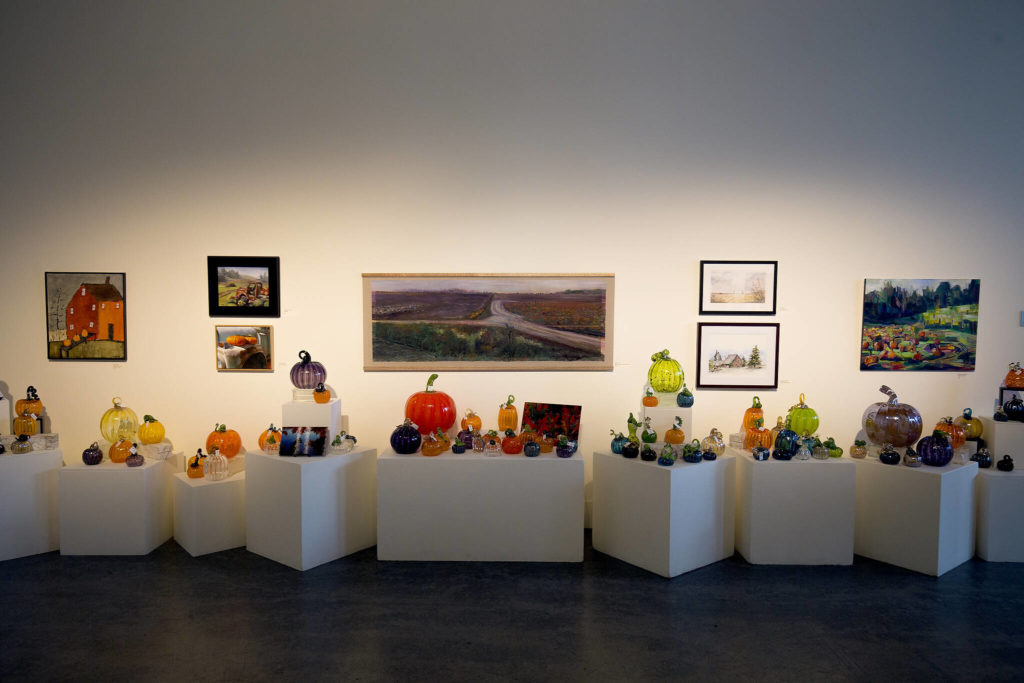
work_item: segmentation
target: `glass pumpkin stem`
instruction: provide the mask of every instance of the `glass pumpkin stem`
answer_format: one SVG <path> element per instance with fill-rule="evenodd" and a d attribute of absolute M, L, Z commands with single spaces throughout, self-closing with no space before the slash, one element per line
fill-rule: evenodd
<path fill-rule="evenodd" d="M 305 350 L 301 350 L 298 355 L 300 359 L 302 365 L 308 365 L 311 361 L 311 355 Z"/>
<path fill-rule="evenodd" d="M 434 389 L 432 388 L 433 382 L 440 376 L 436 373 L 434 373 L 429 376 L 425 389 L 425 393 L 434 393 Z"/>
<path fill-rule="evenodd" d="M 754 396 L 753 398 L 752 405 L 755 408 L 762 408 L 762 405 L 760 400 L 758 396 Z"/>
<path fill-rule="evenodd" d="M 514 395 L 510 394 L 509 393 L 506 403 L 503 405 L 506 407 L 511 407 L 515 400 L 515 399 Z"/>
<path fill-rule="evenodd" d="M 26 396 L 28 400 L 38 400 L 37 389 L 36 391 L 35 387 L 31 385 L 27 387 Z"/>

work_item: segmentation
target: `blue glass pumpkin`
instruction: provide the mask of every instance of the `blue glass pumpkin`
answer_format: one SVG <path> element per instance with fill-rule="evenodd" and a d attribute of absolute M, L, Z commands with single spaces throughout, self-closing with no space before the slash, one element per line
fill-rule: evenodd
<path fill-rule="evenodd" d="M 613 430 L 609 430 L 612 437 L 611 444 L 610 443 L 611 452 L 615 454 L 622 454 L 623 446 L 630 440 L 620 432 L 617 433 Z"/>
<path fill-rule="evenodd" d="M 953 457 L 954 450 L 944 431 L 938 430 L 934 430 L 931 436 L 925 437 L 919 441 L 916 449 L 923 463 L 930 466 L 937 467 L 942 467 L 950 463 Z"/>
<path fill-rule="evenodd" d="M 417 452 L 421 445 L 422 438 L 416 426 L 407 417 L 403 424 L 398 426 L 392 433 L 390 439 L 390 443 L 394 451 L 399 454 L 412 454 Z"/>
<path fill-rule="evenodd" d="M 526 457 L 536 457 L 540 455 L 540 444 L 535 441 L 529 441 L 525 443 L 523 448 L 523 452 Z"/>
<path fill-rule="evenodd" d="M 798 435 L 790 428 L 790 424 L 787 419 L 786 426 L 777 433 L 774 445 L 775 453 L 778 453 L 784 457 L 773 456 L 777 459 L 788 460 L 793 456 L 801 445 Z"/>

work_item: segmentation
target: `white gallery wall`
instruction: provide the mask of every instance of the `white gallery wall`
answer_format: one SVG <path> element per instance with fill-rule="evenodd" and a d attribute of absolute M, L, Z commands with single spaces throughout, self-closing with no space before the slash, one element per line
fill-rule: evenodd
<path fill-rule="evenodd" d="M 697 321 L 771 321 L 781 323 L 780 388 L 759 393 L 771 423 L 804 393 L 822 418 L 822 431 L 847 448 L 880 384 L 888 383 L 930 423 L 968 406 L 989 415 L 1008 361 L 1024 360 L 1022 239 L 1024 234 L 1024 95 L 1024 6 L 1015 2 L 703 2 L 5 3 L 0 12 L 0 159 L 0 388 L 17 399 L 29 383 L 37 387 L 66 450 L 78 452 L 98 436 L 98 419 L 116 394 L 139 413 L 158 415 L 178 450 L 195 450 L 218 421 L 235 428 L 249 447 L 290 397 L 288 369 L 302 348 L 324 363 L 359 442 L 384 447 L 410 393 L 422 389 L 428 373 L 363 373 L 361 272 L 606 272 L 616 274 L 614 372 L 447 372 L 437 386 L 493 424 L 502 398 L 583 404 L 582 451 L 607 448 L 608 428 L 624 429 L 626 415 L 637 408 L 651 352 L 669 347 L 694 385 Z M 977 370 L 971 374 L 859 372 L 860 304 L 864 277 L 982 278 Z M 283 306 L 274 326 L 276 373 L 217 373 L 213 325 L 259 319 L 211 319 L 206 310 L 206 255 L 279 255 Z M 121 364 L 46 360 L 43 271 L 123 271 L 127 274 L 128 360 Z M 765 319 L 697 316 L 699 259 L 779 260 L 778 316 Z M 752 391 L 696 391 L 695 430 L 736 431 Z"/>

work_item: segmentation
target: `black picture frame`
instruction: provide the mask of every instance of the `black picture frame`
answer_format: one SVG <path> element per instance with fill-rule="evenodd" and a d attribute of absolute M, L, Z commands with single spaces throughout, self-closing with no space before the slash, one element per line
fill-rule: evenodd
<path fill-rule="evenodd" d="M 697 340 L 696 387 L 703 389 L 778 389 L 780 323 L 721 322 L 717 323 L 698 323 Z M 752 346 L 758 346 L 758 354 L 762 359 L 761 366 L 746 374 Z M 730 357 L 745 354 L 742 358 L 744 365 L 736 367 L 737 360 Z M 713 362 L 722 364 L 715 368 L 711 367 Z"/>
<path fill-rule="evenodd" d="M 280 318 L 280 276 L 279 257 L 251 256 L 208 256 L 208 296 L 210 317 Z M 240 277 L 233 279 L 233 283 L 222 293 L 220 283 L 221 269 L 239 271 Z M 254 276 L 259 271 L 260 280 L 247 279 Z M 263 270 L 266 276 L 266 284 L 263 286 Z M 235 290 L 224 295 L 231 287 Z"/>
<path fill-rule="evenodd" d="M 699 315 L 776 315 L 777 307 L 778 261 L 730 260 L 700 260 L 700 280 Z M 713 301 L 716 295 L 711 286 L 712 279 L 716 274 L 727 275 L 733 270 L 738 276 L 744 274 L 755 275 L 759 273 L 763 275 L 763 302 L 721 301 Z M 733 292 L 730 296 L 742 296 L 745 292 Z M 767 282 L 770 278 L 770 288 Z"/>
<path fill-rule="evenodd" d="M 57 272 L 45 271 L 44 276 L 47 359 L 53 361 L 90 361 L 125 362 L 127 358 L 127 336 L 128 330 L 126 272 Z"/>

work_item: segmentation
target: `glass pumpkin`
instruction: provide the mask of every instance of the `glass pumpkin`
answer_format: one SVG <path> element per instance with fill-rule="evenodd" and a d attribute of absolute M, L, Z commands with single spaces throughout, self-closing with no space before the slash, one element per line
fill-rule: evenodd
<path fill-rule="evenodd" d="M 744 448 L 749 451 L 758 446 L 769 448 L 771 441 L 771 431 L 763 427 L 763 420 L 759 418 L 755 420 L 753 427 L 746 430 L 744 441 Z"/>
<path fill-rule="evenodd" d="M 196 454 L 190 458 L 186 469 L 187 477 L 190 478 L 200 479 L 204 477 L 204 471 L 203 462 L 207 456 L 202 453 L 202 449 L 197 449 Z"/>
<path fill-rule="evenodd" d="M 505 430 L 505 435 L 501 442 L 501 449 L 503 453 L 514 455 L 521 453 L 523 448 L 523 440 L 511 429 Z"/>
<path fill-rule="evenodd" d="M 232 458 L 240 452 L 242 445 L 238 432 L 232 429 L 228 429 L 224 424 L 217 423 L 216 427 L 208 436 L 205 445 L 209 453 L 215 446 L 220 454 L 228 459 Z"/>
<path fill-rule="evenodd" d="M 422 441 L 422 437 L 420 432 L 415 424 L 410 419 L 406 418 L 402 424 L 397 426 L 390 436 L 390 444 L 393 450 L 398 454 L 402 454 L 406 455 L 415 453 L 420 448 Z"/>
<path fill-rule="evenodd" d="M 720 457 L 725 449 L 725 443 L 722 433 L 716 428 L 712 428 L 708 436 L 701 441 L 701 447 L 702 451 L 711 451 Z"/>
<path fill-rule="evenodd" d="M 771 455 L 771 451 L 764 447 L 755 447 L 751 452 L 752 458 L 756 461 L 764 461 L 768 460 Z"/>
<path fill-rule="evenodd" d="M 564 435 L 560 435 L 554 449 L 558 458 L 569 458 L 576 452 L 578 444 L 575 440 L 570 440 Z"/>
<path fill-rule="evenodd" d="M 898 452 L 889 444 L 883 446 L 882 450 L 879 453 L 878 459 L 881 463 L 889 465 L 898 465 L 901 461 L 901 457 Z"/>
<path fill-rule="evenodd" d="M 997 470 L 1004 472 L 1009 472 L 1013 471 L 1014 467 L 1014 462 L 1012 458 L 1009 454 L 1005 454 L 1000 461 L 997 462 L 996 465 Z"/>
<path fill-rule="evenodd" d="M 431 457 L 437 456 L 448 450 L 450 443 L 449 438 L 438 428 L 432 433 L 425 435 L 421 448 L 421 455 Z"/>
<path fill-rule="evenodd" d="M 268 453 L 275 453 L 279 452 L 281 435 L 280 430 L 271 423 L 268 427 L 258 438 L 258 446 L 261 451 Z"/>
<path fill-rule="evenodd" d="M 523 452 L 526 457 L 535 457 L 539 456 L 541 452 L 539 443 L 535 441 L 530 441 L 525 443 L 523 448 Z"/>
<path fill-rule="evenodd" d="M 478 430 L 474 430 L 472 438 L 472 450 L 478 453 L 483 452 L 485 447 L 485 436 Z"/>
<path fill-rule="evenodd" d="M 980 448 L 977 452 L 971 455 L 970 460 L 977 463 L 979 468 L 983 469 L 987 469 L 991 467 L 993 458 L 990 452 L 987 448 Z"/>
<path fill-rule="evenodd" d="M 952 416 L 946 416 L 935 425 L 935 429 L 946 433 L 954 450 L 964 445 L 966 441 L 966 434 L 964 429 L 958 424 L 954 423 Z"/>
<path fill-rule="evenodd" d="M 465 428 L 456 433 L 456 441 L 462 441 L 463 444 L 470 448 L 472 447 L 473 441 L 473 431 L 469 429 Z"/>
<path fill-rule="evenodd" d="M 482 429 L 482 419 L 471 409 L 466 411 L 465 416 L 461 419 L 460 424 L 461 429 L 470 431 Z"/>
<path fill-rule="evenodd" d="M 425 390 L 414 393 L 406 401 L 404 413 L 405 418 L 409 419 L 418 426 L 419 431 L 423 436 L 432 433 L 439 429 L 446 433 L 454 424 L 456 417 L 456 408 L 455 403 L 451 396 L 444 392 L 435 390 L 432 385 L 438 377 L 437 373 L 429 375 Z"/>
<path fill-rule="evenodd" d="M 43 412 L 43 405 L 38 396 L 35 386 L 28 386 L 26 392 L 26 398 L 17 400 L 15 404 L 15 415 L 21 415 L 27 412 L 36 416 L 41 416 Z"/>
<path fill-rule="evenodd" d="M 850 454 L 852 458 L 861 459 L 866 458 L 867 454 L 866 441 L 862 440 L 855 440 L 854 444 L 850 448 Z"/>
<path fill-rule="evenodd" d="M 807 433 L 813 435 L 817 431 L 819 424 L 819 418 L 816 412 L 805 403 L 805 395 L 801 392 L 798 403 L 790 408 L 787 418 L 791 429 L 800 434 Z"/>
<path fill-rule="evenodd" d="M 1007 422 L 1009 419 L 1004 411 L 1002 406 L 997 406 L 993 415 L 993 421 L 1000 422 Z"/>
<path fill-rule="evenodd" d="M 616 432 L 613 428 L 610 432 L 612 439 L 610 445 L 611 452 L 614 454 L 621 454 L 624 444 L 628 442 L 628 439 L 620 432 Z"/>
<path fill-rule="evenodd" d="M 28 435 L 22 434 L 17 437 L 10 447 L 11 454 L 23 454 L 32 452 L 33 447 Z"/>
<path fill-rule="evenodd" d="M 905 450 L 902 461 L 904 466 L 913 467 L 921 467 L 923 463 L 919 454 L 915 452 L 913 448 L 909 447 Z"/>
<path fill-rule="evenodd" d="M 674 449 L 671 444 L 666 443 L 661 452 L 657 460 L 658 465 L 665 466 L 674 466 L 676 457 Z"/>
<path fill-rule="evenodd" d="M 509 394 L 505 403 L 499 405 L 497 420 L 498 428 L 502 433 L 508 429 L 518 429 L 519 423 L 518 410 L 514 404 L 515 399 L 514 395 Z"/>
<path fill-rule="evenodd" d="M 641 433 L 640 438 L 643 443 L 655 443 L 657 440 L 657 433 L 652 426 L 650 417 L 645 417 L 643 423 L 643 430 Z"/>
<path fill-rule="evenodd" d="M 310 355 L 307 351 L 303 350 L 298 353 L 300 361 L 292 366 L 290 373 L 290 378 L 293 385 L 299 389 L 313 389 L 319 384 L 325 382 L 326 378 L 326 371 L 323 364 L 312 360 Z"/>
<path fill-rule="evenodd" d="M 964 430 L 966 439 L 977 439 L 981 437 L 983 432 L 983 424 L 980 419 L 973 417 L 971 408 L 965 408 L 960 416 L 956 418 L 955 423 L 959 425 Z"/>
<path fill-rule="evenodd" d="M 144 465 L 145 459 L 143 455 L 138 452 L 137 445 L 138 444 L 132 443 L 129 454 L 125 460 L 125 464 L 129 467 L 138 467 Z"/>
<path fill-rule="evenodd" d="M 686 387 L 685 382 L 682 390 L 676 395 L 676 402 L 678 407 L 692 407 L 694 404 L 694 397 L 691 391 Z"/>
<path fill-rule="evenodd" d="M 629 459 L 633 459 L 637 458 L 640 452 L 640 448 L 638 442 L 628 441 L 623 445 L 622 454 L 623 457 Z"/>
<path fill-rule="evenodd" d="M 519 435 L 522 440 L 524 445 L 529 442 L 534 441 L 540 442 L 541 436 L 534 430 L 529 425 L 525 425 Z"/>
<path fill-rule="evenodd" d="M 693 464 L 703 462 L 703 457 L 700 447 L 700 443 L 697 439 L 693 439 L 690 443 L 683 446 L 681 450 L 681 457 L 685 462 Z"/>
<path fill-rule="evenodd" d="M 1019 362 L 1009 363 L 1009 370 L 1004 379 L 1004 386 L 1007 388 L 1024 389 L 1024 369 L 1021 368 L 1021 363 Z"/>
<path fill-rule="evenodd" d="M 922 421 L 920 413 L 910 404 L 900 403 L 896 394 L 888 387 L 884 385 L 879 389 L 889 397 L 887 401 L 875 403 L 868 407 L 863 416 L 863 426 L 868 439 L 878 445 L 891 445 L 895 447 L 904 447 L 912 445 L 920 437 L 922 430 Z"/>
<path fill-rule="evenodd" d="M 2 442 L 0 442 L 0 455 L 4 455 L 6 452 L 6 448 Z"/>
<path fill-rule="evenodd" d="M 162 442 L 165 436 L 165 428 L 158 420 L 151 415 L 146 414 L 143 419 L 143 424 L 138 427 L 137 433 L 138 439 L 142 444 L 147 445 L 157 444 Z"/>
<path fill-rule="evenodd" d="M 777 424 L 772 428 L 771 433 L 771 442 L 768 447 L 770 448 L 774 446 L 775 441 L 779 433 L 785 428 L 785 424 L 782 417 L 780 415 L 777 419 Z"/>
<path fill-rule="evenodd" d="M 758 396 L 754 396 L 751 407 L 747 409 L 744 414 L 741 426 L 741 430 L 744 432 L 749 429 L 754 428 L 754 424 L 756 420 L 761 419 L 763 423 L 763 413 L 761 401 Z"/>
<path fill-rule="evenodd" d="M 127 458 L 131 453 L 133 442 L 122 439 L 111 445 L 108 455 L 111 462 L 118 463 L 124 463 Z"/>
<path fill-rule="evenodd" d="M 548 434 L 544 434 L 541 439 L 539 443 L 540 443 L 541 453 L 549 453 L 553 451 L 556 443 L 556 439 L 552 435 Z"/>
<path fill-rule="evenodd" d="M 833 437 L 829 437 L 823 442 L 824 447 L 828 449 L 828 454 L 830 458 L 840 458 L 843 454 L 843 449 L 837 445 Z"/>
<path fill-rule="evenodd" d="M 1008 421 L 1013 421 L 1024 422 L 1024 401 L 1020 398 L 1014 397 L 1003 404 L 1002 409 Z"/>
<path fill-rule="evenodd" d="M 641 450 L 640 457 L 641 460 L 647 462 L 652 462 L 656 460 L 658 456 L 653 449 L 650 444 L 644 444 Z"/>
<path fill-rule="evenodd" d="M 84 464 L 91 466 L 100 464 L 103 459 L 103 455 L 102 451 L 99 447 L 98 442 L 93 441 L 90 446 L 83 450 L 82 457 Z"/>
<path fill-rule="evenodd" d="M 718 455 L 712 450 L 702 450 L 701 454 L 704 461 L 713 461 L 717 459 Z"/>
<path fill-rule="evenodd" d="M 451 445 L 451 450 L 453 454 L 464 454 L 467 450 L 466 444 L 462 440 L 457 438 Z"/>
<path fill-rule="evenodd" d="M 676 392 L 684 385 L 684 374 L 679 363 L 670 357 L 668 348 L 651 355 L 652 364 L 648 371 L 648 382 L 654 391 L 663 393 Z"/>
<path fill-rule="evenodd" d="M 793 459 L 804 461 L 811 459 L 813 455 L 812 448 L 806 442 L 802 443 L 793 456 Z"/>
<path fill-rule="evenodd" d="M 203 459 L 203 474 L 204 478 L 214 481 L 222 480 L 227 478 L 229 466 L 227 457 L 221 455 L 215 445 L 209 452 L 209 455 Z"/>
<path fill-rule="evenodd" d="M 676 445 L 685 443 L 686 439 L 685 433 L 682 427 L 682 417 L 676 416 L 674 420 L 673 425 L 670 429 L 665 432 L 664 437 L 664 441 L 669 444 Z"/>
<path fill-rule="evenodd" d="M 919 441 L 916 449 L 924 464 L 935 467 L 942 467 L 950 463 L 953 457 L 953 448 L 949 440 L 943 431 L 937 429 L 933 431 L 931 436 L 925 437 Z"/>
<path fill-rule="evenodd" d="M 490 430 L 485 436 L 484 450 L 485 454 L 492 456 L 498 455 L 501 449 L 500 442 L 500 438 L 495 430 Z"/>
<path fill-rule="evenodd" d="M 13 428 L 14 434 L 19 436 L 23 435 L 28 436 L 32 436 L 38 432 L 38 422 L 35 415 L 26 411 L 14 419 L 13 424 Z"/>
<path fill-rule="evenodd" d="M 313 394 L 314 401 L 318 404 L 327 404 L 331 399 L 331 393 L 322 382 L 319 382 L 314 389 Z"/>
<path fill-rule="evenodd" d="M 113 406 L 104 413 L 100 421 L 100 428 L 101 434 L 106 441 L 113 443 L 119 440 L 136 440 L 139 423 L 135 412 L 122 404 L 120 396 L 112 399 Z"/>
<path fill-rule="evenodd" d="M 644 388 L 642 399 L 642 405 L 646 407 L 656 407 L 659 405 L 659 401 L 658 397 L 654 395 L 653 391 L 650 385 L 646 384 Z"/>

